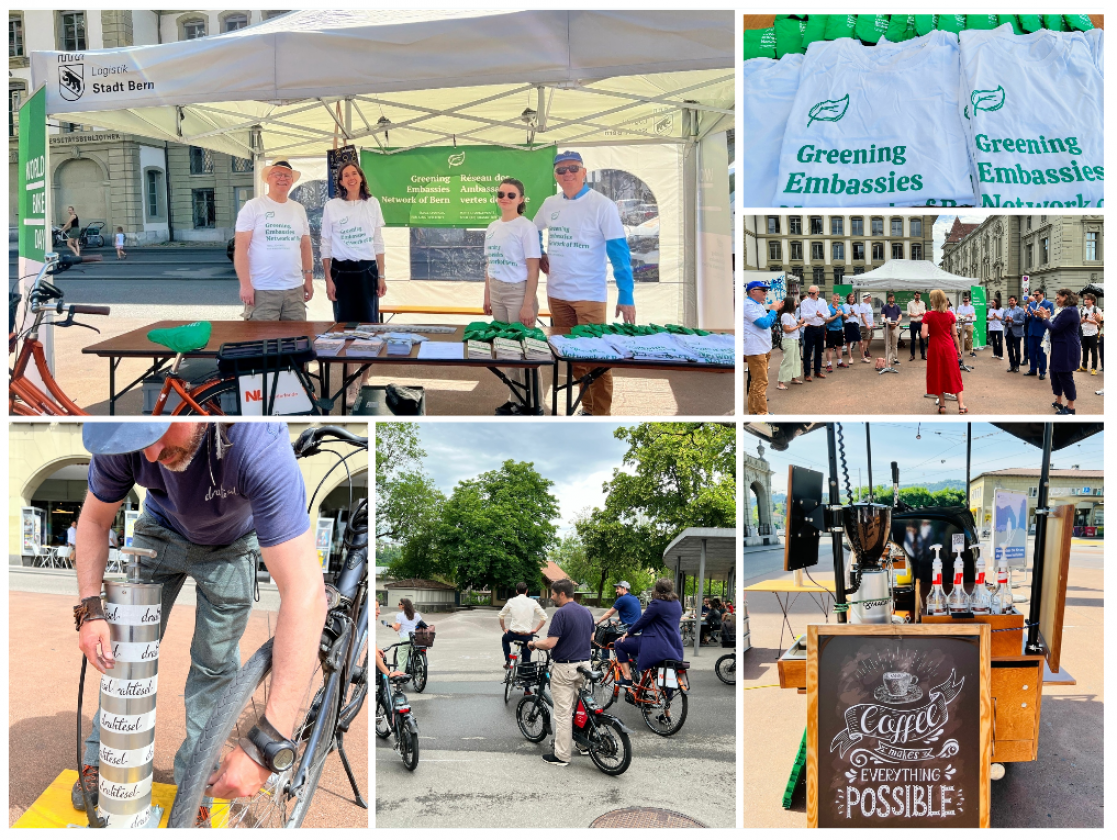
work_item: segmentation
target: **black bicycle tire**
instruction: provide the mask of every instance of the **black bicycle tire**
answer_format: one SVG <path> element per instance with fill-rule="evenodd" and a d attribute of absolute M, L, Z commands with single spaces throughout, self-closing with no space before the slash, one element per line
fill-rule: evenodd
<path fill-rule="evenodd" d="M 516 708 L 517 724 L 522 734 L 528 742 L 537 743 L 543 741 L 547 734 L 546 719 L 548 714 L 545 702 L 536 694 L 522 697 Z M 540 728 L 537 736 L 526 728 L 525 719 L 528 712 L 525 706 L 537 704 L 540 706 L 539 714 Z"/>
<path fill-rule="evenodd" d="M 715 665 L 715 673 L 724 684 L 731 685 L 735 685 L 735 653 L 727 654 L 718 659 Z M 722 674 L 723 664 L 728 660 L 732 660 L 733 664 L 732 671 L 733 677 L 728 679 Z"/>
<path fill-rule="evenodd" d="M 429 673 L 428 661 L 424 651 L 412 652 L 413 685 L 417 693 L 422 693 L 427 685 Z"/>
<path fill-rule="evenodd" d="M 388 711 L 384 706 L 383 699 L 379 691 L 377 691 L 377 697 L 376 708 L 377 716 L 374 722 L 374 730 L 377 737 L 383 740 L 389 738 L 393 731 L 390 726 L 383 731 L 377 725 L 380 720 L 389 721 Z M 381 715 L 381 710 L 383 710 L 383 718 Z"/>
<path fill-rule="evenodd" d="M 679 732 L 686 720 L 688 712 L 688 706 L 687 693 L 675 689 L 674 696 L 670 702 L 672 709 L 672 718 L 673 726 L 669 728 L 657 728 L 658 721 L 654 721 L 654 716 L 661 713 L 662 706 L 640 703 L 640 707 L 643 720 L 650 730 L 662 737 L 671 737 Z"/>
<path fill-rule="evenodd" d="M 402 720 L 397 725 L 398 729 L 398 733 L 400 752 L 405 768 L 413 772 L 419 761 L 419 742 L 417 733 L 411 732 Z M 405 749 L 405 744 L 408 745 Z"/>
<path fill-rule="evenodd" d="M 215 400 L 221 416 L 238 416 L 233 414 L 224 412 L 220 407 L 220 397 L 228 392 L 235 395 L 238 389 L 238 382 L 234 379 L 226 379 L 209 386 L 190 392 L 190 397 L 205 410 L 207 404 Z M 183 401 L 182 405 L 174 413 L 178 415 L 193 416 L 198 416 L 190 404 Z"/>
<path fill-rule="evenodd" d="M 244 708 L 271 671 L 273 639 L 269 639 L 242 667 L 218 700 L 209 720 L 199 737 L 197 747 L 180 784 L 168 822 L 168 827 L 193 828 L 208 779 Z M 333 743 L 333 731 L 337 708 L 333 703 L 328 712 L 330 717 L 324 730 L 327 735 L 320 740 L 317 753 L 312 759 L 304 794 L 286 822 L 286 827 L 299 827 L 307 811 L 302 805 L 312 799 L 326 758 Z M 314 714 L 312 702 L 308 715 Z"/>
<path fill-rule="evenodd" d="M 607 775 L 618 776 L 624 773 L 631 764 L 632 754 L 631 741 L 628 735 L 615 720 L 598 720 L 597 727 L 612 729 L 614 737 L 618 739 L 624 750 L 624 757 L 622 763 L 616 767 L 604 765 L 598 751 L 591 748 L 589 754 L 592 761 L 599 770 Z"/>
<path fill-rule="evenodd" d="M 604 667 L 601 669 L 603 673 L 601 680 L 591 686 L 591 693 L 598 704 L 603 710 L 609 708 L 615 701 L 615 691 L 616 687 L 611 669 L 607 663 L 603 663 Z"/>
<path fill-rule="evenodd" d="M 504 702 L 506 706 L 510 699 L 513 686 L 515 681 L 514 679 L 515 665 L 511 664 L 505 671 L 504 688 Z"/>

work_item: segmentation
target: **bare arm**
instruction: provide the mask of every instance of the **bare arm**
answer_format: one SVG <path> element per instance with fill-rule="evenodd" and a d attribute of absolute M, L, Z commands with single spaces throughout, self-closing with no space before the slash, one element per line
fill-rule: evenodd
<path fill-rule="evenodd" d="M 598 621 L 598 624 L 602 623 L 609 619 L 616 611 L 615 608 L 611 608 L 606 611 Z M 790 332 L 785 325 L 785 331 Z"/>
<path fill-rule="evenodd" d="M 313 254 L 312 247 L 309 235 L 303 235 L 300 243 L 301 253 L 301 263 L 303 271 L 302 275 L 304 282 L 304 300 L 308 302 L 313 298 L 313 279 L 312 275 L 313 267 Z"/>
<path fill-rule="evenodd" d="M 551 636 L 544 639 L 529 642 L 529 646 L 533 649 L 546 650 L 552 649 L 559 641 L 559 637 Z"/>
<path fill-rule="evenodd" d="M 483 309 L 484 314 L 492 316 L 492 311 L 490 285 L 490 275 L 486 269 L 484 276 L 484 286 Z"/>
<path fill-rule="evenodd" d="M 529 327 L 534 326 L 535 322 L 535 312 L 532 303 L 536 298 L 538 284 L 540 259 L 536 258 L 526 258 L 527 268 L 527 278 L 525 282 L 525 297 L 519 316 L 520 322 Z"/>
<path fill-rule="evenodd" d="M 107 536 L 109 529 L 122 502 L 105 503 L 89 492 L 82 507 L 77 526 L 77 549 L 75 553 L 75 566 L 80 599 L 100 595 L 108 555 Z M 95 620 L 83 624 L 79 631 L 79 647 L 92 666 L 103 673 L 114 666 L 108 622 L 102 620 Z"/>
<path fill-rule="evenodd" d="M 248 258 L 248 251 L 252 238 L 252 231 L 239 231 L 235 233 L 234 268 L 240 285 L 240 300 L 249 306 L 254 305 L 254 291 L 251 281 Z"/>
<path fill-rule="evenodd" d="M 336 301 L 336 290 L 335 285 L 332 279 L 331 272 L 332 258 L 328 257 L 323 257 L 321 261 L 322 262 L 326 286 L 327 296 L 330 301 Z"/>
<path fill-rule="evenodd" d="M 382 252 L 376 255 L 376 259 L 378 270 L 378 294 L 381 298 L 386 294 L 387 288 L 386 281 L 385 254 Z"/>

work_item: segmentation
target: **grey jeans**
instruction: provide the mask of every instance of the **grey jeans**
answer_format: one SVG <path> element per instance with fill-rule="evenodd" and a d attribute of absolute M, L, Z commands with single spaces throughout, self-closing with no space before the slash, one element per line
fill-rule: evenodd
<path fill-rule="evenodd" d="M 256 563 L 260 546 L 254 531 L 226 546 L 196 546 L 177 533 L 161 526 L 144 513 L 135 524 L 133 546 L 139 548 L 153 549 L 158 553 L 154 559 L 139 558 L 142 582 L 163 584 L 160 638 L 164 638 L 172 607 L 188 575 L 195 581 L 197 604 L 193 637 L 190 649 L 191 667 L 185 684 L 186 738 L 175 755 L 174 778 L 177 785 L 181 782 L 201 731 L 208 722 L 217 700 L 236 675 L 241 663 L 239 641 L 246 627 L 252 606 Z M 85 743 L 84 764 L 99 765 L 99 706 L 92 730 Z M 161 703 L 170 702 L 171 698 L 165 691 Z"/>

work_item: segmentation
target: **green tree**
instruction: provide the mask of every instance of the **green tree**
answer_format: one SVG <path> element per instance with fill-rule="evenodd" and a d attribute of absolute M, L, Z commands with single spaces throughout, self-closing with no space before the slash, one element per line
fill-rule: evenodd
<path fill-rule="evenodd" d="M 437 521 L 444 497 L 423 469 L 422 460 L 427 454 L 421 445 L 418 426 L 413 423 L 378 424 L 376 434 L 376 538 L 399 542 L 405 542 Z"/>
<path fill-rule="evenodd" d="M 430 550 L 437 559 L 436 565 L 461 588 L 510 587 L 522 580 L 533 586 L 540 584 L 540 573 L 558 531 L 552 522 L 559 514 L 557 500 L 549 492 L 554 483 L 541 476 L 531 463 L 508 460 L 497 470 L 486 472 L 474 479 L 460 482 L 442 508 L 440 520 Z"/>
<path fill-rule="evenodd" d="M 919 508 L 935 506 L 964 506 L 966 502 L 965 490 L 960 489 L 946 488 L 932 492 L 924 487 L 906 487 L 899 490 L 899 497 L 902 502 L 914 508 Z M 875 485 L 873 492 L 873 498 L 876 503 L 883 504 L 891 504 L 893 499 L 893 490 L 891 486 Z M 859 494 L 855 490 L 855 497 L 858 501 L 867 502 L 870 498 L 869 487 L 862 487 Z"/>

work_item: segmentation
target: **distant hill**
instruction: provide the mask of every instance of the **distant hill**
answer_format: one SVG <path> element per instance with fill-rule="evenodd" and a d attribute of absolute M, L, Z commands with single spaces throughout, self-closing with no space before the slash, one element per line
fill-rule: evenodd
<path fill-rule="evenodd" d="M 933 493 L 945 489 L 960 490 L 965 491 L 965 483 L 963 480 L 951 479 L 928 484 L 924 482 L 915 482 L 907 484 L 901 484 L 901 488 L 918 487 L 923 487 L 929 492 Z"/>

